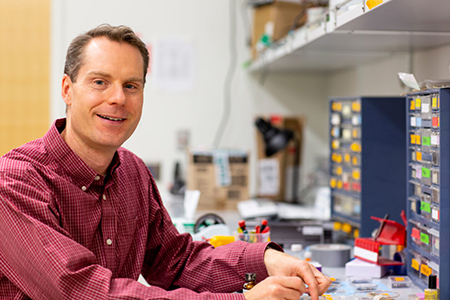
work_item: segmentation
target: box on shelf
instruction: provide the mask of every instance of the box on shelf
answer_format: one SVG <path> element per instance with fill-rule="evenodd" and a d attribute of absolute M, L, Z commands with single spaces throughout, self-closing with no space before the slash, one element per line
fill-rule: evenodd
<path fill-rule="evenodd" d="M 252 49 L 252 57 L 257 59 L 257 48 L 256 46 L 258 42 L 264 34 L 269 35 L 272 41 L 277 41 L 287 35 L 290 30 L 294 27 L 294 29 L 304 25 L 306 21 L 305 6 L 301 4 L 287 1 L 276 0 L 269 4 L 258 6 L 253 8 L 253 18 L 252 39 L 251 43 Z M 297 19 L 296 25 L 292 23 Z"/>
<path fill-rule="evenodd" d="M 257 149 L 257 169 L 257 180 L 258 184 L 257 191 L 257 196 L 261 198 L 267 198 L 273 200 L 291 202 L 295 202 L 298 198 L 300 179 L 301 156 L 302 152 L 302 144 L 304 121 L 303 117 L 299 116 L 287 116 L 273 115 L 269 117 L 261 117 L 267 121 L 270 121 L 271 125 L 279 129 L 289 129 L 294 133 L 294 137 L 285 148 L 269 157 L 265 155 L 265 143 L 262 134 L 256 129 Z"/>
<path fill-rule="evenodd" d="M 237 203 L 242 200 L 248 200 L 249 196 L 249 174 L 248 153 L 244 151 L 219 150 L 213 151 L 195 151 L 189 152 L 188 166 L 187 171 L 187 190 L 198 190 L 201 192 L 197 210 L 206 210 L 237 209 Z"/>

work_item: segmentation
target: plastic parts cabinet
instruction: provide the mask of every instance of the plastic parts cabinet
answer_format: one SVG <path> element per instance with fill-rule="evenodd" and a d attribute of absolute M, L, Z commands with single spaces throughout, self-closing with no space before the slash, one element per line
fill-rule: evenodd
<path fill-rule="evenodd" d="M 390 219 L 403 223 L 400 216 L 402 210 L 406 209 L 406 193 L 405 189 L 406 181 L 405 171 L 406 165 L 406 139 L 405 135 L 406 125 L 405 97 L 360 97 L 356 98 L 335 98 L 330 100 L 330 180 L 332 211 L 333 218 L 350 224 L 359 228 L 359 237 L 370 237 L 373 230 L 378 228 L 379 223 L 370 217 L 384 217 L 386 213 L 390 213 Z"/>
<path fill-rule="evenodd" d="M 444 283 L 440 286 L 441 292 L 441 299 L 450 299 L 450 258 L 448 252 L 450 248 L 449 230 L 450 225 L 450 98 L 450 89 L 433 89 L 407 95 L 407 108 L 408 112 L 407 123 L 408 148 L 407 155 L 408 163 L 407 170 L 407 195 L 408 239 L 407 266 L 408 274 L 416 285 L 422 289 L 426 288 L 429 274 L 434 274 L 438 275 L 438 282 Z"/>

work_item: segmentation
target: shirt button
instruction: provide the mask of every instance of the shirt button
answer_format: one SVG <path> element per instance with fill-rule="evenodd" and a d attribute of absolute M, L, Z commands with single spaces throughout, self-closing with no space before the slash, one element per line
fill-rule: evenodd
<path fill-rule="evenodd" d="M 113 243 L 111 239 L 107 239 L 106 241 L 107 245 L 112 245 L 112 243 Z"/>
<path fill-rule="evenodd" d="M 102 197 L 104 201 L 105 199 L 106 201 L 106 195 L 104 193 Z"/>
<path fill-rule="evenodd" d="M 86 186 L 83 186 L 81 187 L 82 191 L 86 191 L 87 190 Z"/>
<path fill-rule="evenodd" d="M 100 176 L 98 175 L 96 176 L 95 176 L 94 180 L 98 181 L 99 179 L 100 181 Z"/>

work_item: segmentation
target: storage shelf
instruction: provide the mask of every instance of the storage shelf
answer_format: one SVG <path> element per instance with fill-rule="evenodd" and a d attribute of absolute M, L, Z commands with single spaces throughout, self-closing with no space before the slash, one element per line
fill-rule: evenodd
<path fill-rule="evenodd" d="M 327 22 L 325 16 L 322 21 L 314 26 L 305 26 L 295 31 L 263 52 L 250 66 L 250 71 L 258 71 L 269 67 L 270 71 L 279 72 L 315 71 L 321 72 L 338 70 L 376 59 L 389 57 L 395 53 L 432 48 L 450 44 L 450 19 L 448 15 L 450 8 L 450 1 L 446 0 L 385 0 L 385 2 L 369 11 L 361 2 L 361 6 L 354 7 L 341 15 L 330 10 Z"/>

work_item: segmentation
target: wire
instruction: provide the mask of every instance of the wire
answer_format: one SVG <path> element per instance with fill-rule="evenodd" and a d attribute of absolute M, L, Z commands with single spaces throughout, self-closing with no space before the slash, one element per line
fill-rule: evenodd
<path fill-rule="evenodd" d="M 229 42 L 230 60 L 224 84 L 223 97 L 223 113 L 214 139 L 213 146 L 214 148 L 218 148 L 220 144 L 222 138 L 227 124 L 229 120 L 231 107 L 231 88 L 232 82 L 236 69 L 237 56 L 236 41 L 236 31 L 235 0 L 229 0 L 229 23 L 230 27 L 229 34 Z"/>

